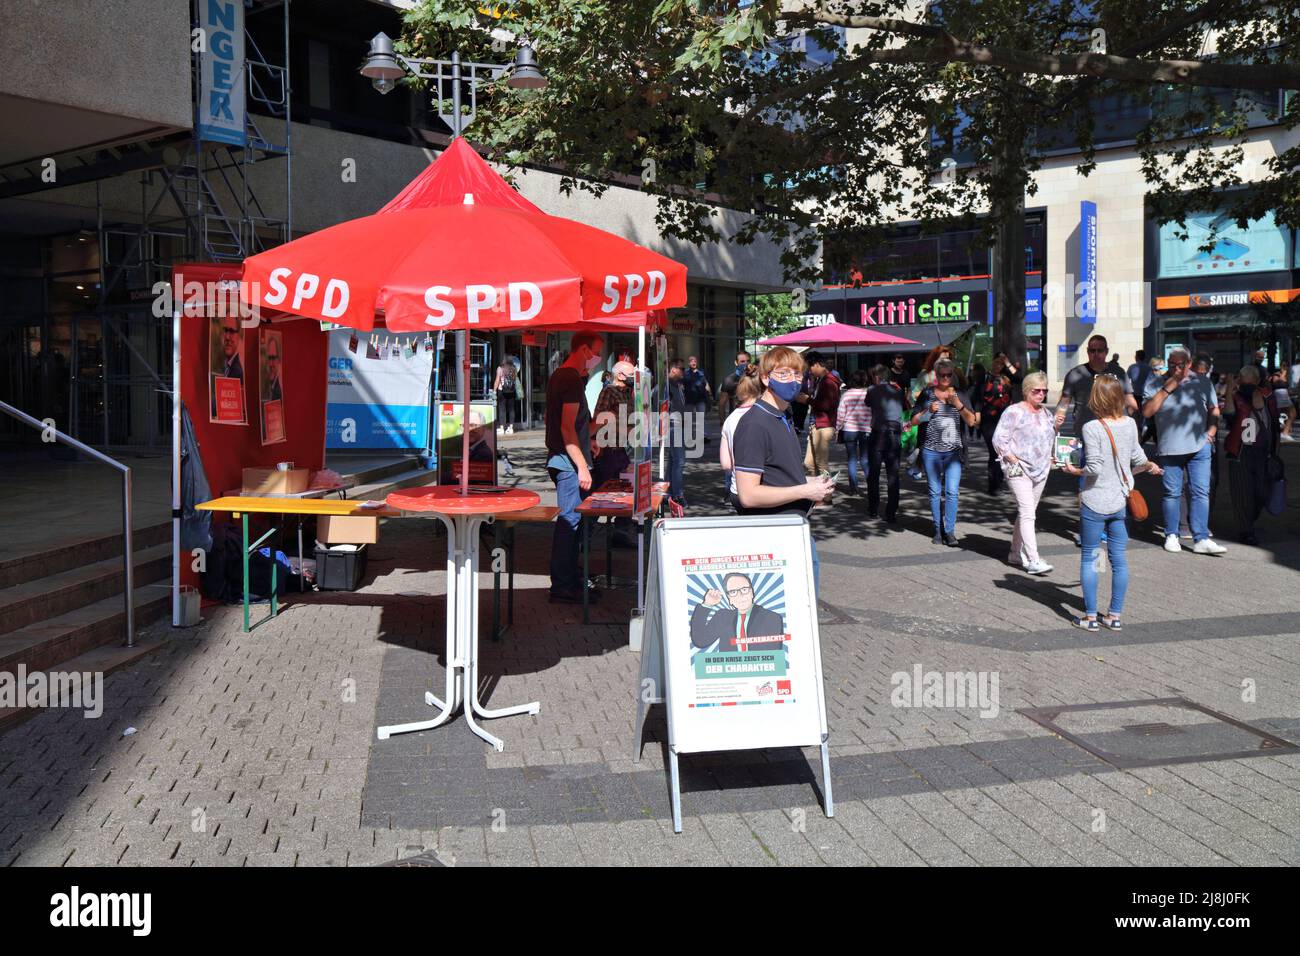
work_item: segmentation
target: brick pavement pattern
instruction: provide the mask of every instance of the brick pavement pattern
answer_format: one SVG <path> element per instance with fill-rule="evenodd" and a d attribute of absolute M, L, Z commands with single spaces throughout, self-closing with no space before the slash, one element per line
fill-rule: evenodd
<path fill-rule="evenodd" d="M 277 621 L 245 636 L 238 607 L 215 608 L 196 629 L 171 632 L 166 648 L 105 679 L 105 714 L 94 721 L 73 710 L 48 710 L 0 736 L 0 865 L 372 865 L 425 855 L 449 865 L 1300 864 L 1300 754 L 1292 751 L 1119 770 L 1016 712 L 1020 708 L 1181 696 L 1291 742 L 1300 742 L 1300 630 L 1295 511 L 1262 531 L 1260 548 L 1232 546 L 1225 498 L 1215 516 L 1229 552 L 1221 558 L 1165 554 L 1149 526 L 1130 546 L 1132 577 L 1123 633 L 1090 635 L 1069 627 L 1067 614 L 1080 608 L 1074 496 L 1065 481 L 1053 481 L 1040 514 L 1042 553 L 1057 570 L 1032 579 L 1005 563 L 1014 503 L 982 494 L 983 450 L 973 448 L 959 515 L 960 548 L 933 547 L 923 486 L 904 479 L 903 522 L 898 531 L 866 518 L 864 501 L 843 496 L 813 519 L 822 562 L 822 642 L 837 814 L 822 815 L 815 751 L 783 750 L 688 756 L 682 760 L 684 832 L 674 836 L 669 819 L 661 707 L 652 715 L 642 761 L 632 761 L 637 663 L 623 622 L 581 626 L 579 608 L 546 603 L 549 527 L 519 528 L 516 624 L 499 644 L 487 639 L 491 575 L 483 575 L 483 695 L 489 706 L 541 700 L 542 713 L 490 722 L 507 749 L 495 754 L 458 722 L 437 730 L 376 741 L 376 725 L 429 716 L 421 694 L 443 686 L 442 541 L 432 521 L 388 521 L 372 554 L 364 590 L 292 599 Z M 893 706 L 892 675 L 922 670 L 990 672 L 1000 678 L 996 716 L 981 716 L 978 707 Z M 715 442 L 686 470 L 694 513 L 723 512 Z M 545 489 L 540 450 L 520 443 L 510 448 L 518 477 Z M 625 622 L 633 595 L 621 588 L 593 609 L 596 621 Z M 1182 729 L 1204 744 L 1224 727 L 1196 716 Z M 1098 741 L 1122 748 L 1124 718 L 1100 727 Z M 616 551 L 617 571 L 630 577 L 636 552 Z"/>

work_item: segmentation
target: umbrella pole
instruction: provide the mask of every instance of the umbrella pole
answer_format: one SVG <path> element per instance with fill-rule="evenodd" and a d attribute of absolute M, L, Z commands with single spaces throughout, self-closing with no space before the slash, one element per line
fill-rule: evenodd
<path fill-rule="evenodd" d="M 470 426 L 470 349 L 469 334 L 466 329 L 457 333 L 458 349 L 461 354 L 461 375 L 463 414 L 462 433 L 462 455 L 461 496 L 468 495 L 469 472 Z"/>

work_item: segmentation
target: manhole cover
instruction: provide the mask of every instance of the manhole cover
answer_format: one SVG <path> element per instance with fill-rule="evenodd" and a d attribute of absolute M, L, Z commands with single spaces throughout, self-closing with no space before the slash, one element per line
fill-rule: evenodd
<path fill-rule="evenodd" d="M 1300 751 L 1297 745 L 1183 698 L 1166 698 L 1018 709 L 1019 713 L 1117 768 L 1126 769 L 1182 763 L 1235 759 Z"/>
<path fill-rule="evenodd" d="M 421 853 L 393 861 L 389 861 L 377 865 L 383 867 L 445 867 L 449 865 L 454 865 L 454 859 L 448 860 L 441 855 L 437 850 Z"/>
<path fill-rule="evenodd" d="M 1182 729 L 1163 722 L 1124 725 L 1122 729 L 1141 736 L 1164 735 L 1184 733 Z"/>

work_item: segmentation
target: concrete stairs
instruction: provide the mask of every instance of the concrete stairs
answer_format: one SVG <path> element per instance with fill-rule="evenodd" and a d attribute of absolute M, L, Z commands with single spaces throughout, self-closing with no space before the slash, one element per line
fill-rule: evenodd
<path fill-rule="evenodd" d="M 160 647 L 162 640 L 137 641 L 133 648 L 125 647 L 122 551 L 121 535 L 61 541 L 37 552 L 0 559 L 0 674 L 17 675 L 38 672 L 111 672 Z M 167 522 L 134 531 L 134 611 L 136 632 L 170 612 L 171 524 Z M 33 708 L 7 707 L 0 700 L 0 731 L 34 714 Z"/>

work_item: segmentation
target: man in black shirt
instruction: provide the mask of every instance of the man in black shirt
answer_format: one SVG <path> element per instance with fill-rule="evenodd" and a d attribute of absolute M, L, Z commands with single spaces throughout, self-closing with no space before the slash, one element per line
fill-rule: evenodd
<path fill-rule="evenodd" d="M 906 360 L 904 355 L 900 353 L 892 356 L 892 364 L 888 371 L 888 380 L 896 385 L 901 389 L 907 389 L 910 384 L 912 377 L 906 366 Z"/>
<path fill-rule="evenodd" d="M 777 347 L 764 354 L 759 367 L 759 377 L 765 391 L 738 423 L 733 442 L 733 455 L 737 492 L 731 501 L 739 514 L 808 513 L 812 504 L 831 494 L 835 483 L 829 478 L 805 477 L 801 444 L 791 422 L 785 414 L 801 387 L 805 363 L 801 355 L 788 347 Z M 815 582 L 820 574 L 815 544 L 812 540 L 812 556 Z"/>
<path fill-rule="evenodd" d="M 1073 405 L 1074 436 L 1082 438 L 1082 425 L 1095 417 L 1088 404 L 1094 378 L 1100 374 L 1111 374 L 1119 380 L 1125 392 L 1124 404 L 1127 412 L 1134 413 L 1139 409 L 1133 394 L 1133 385 L 1127 374 L 1117 364 L 1108 361 L 1108 343 L 1104 336 L 1094 335 L 1089 340 L 1087 346 L 1088 361 L 1071 369 L 1064 380 L 1062 392 L 1057 408 L 1055 421 L 1058 428 L 1064 424 L 1067 410 Z"/>
<path fill-rule="evenodd" d="M 1094 379 L 1101 374 L 1112 374 L 1123 386 L 1125 411 L 1131 414 L 1138 414 L 1138 404 L 1133 394 L 1133 385 L 1125 371 L 1117 364 L 1108 361 L 1108 342 L 1103 335 L 1093 335 L 1087 342 L 1088 361 L 1071 369 L 1065 378 L 1055 417 L 1055 424 L 1059 431 L 1065 420 L 1067 411 L 1073 406 L 1073 419 L 1074 435 L 1082 441 L 1083 425 L 1096 417 L 1088 405 Z M 1083 490 L 1085 479 L 1082 475 L 1079 479 L 1079 491 Z M 1087 452 L 1084 447 L 1083 456 L 1085 461 Z"/>
<path fill-rule="evenodd" d="M 872 432 L 869 438 L 868 513 L 870 517 L 878 517 L 879 510 L 881 468 L 885 470 L 887 483 L 886 522 L 896 525 L 899 500 L 899 466 L 901 455 L 901 422 L 904 402 L 906 398 L 905 384 L 900 385 L 889 371 L 881 364 L 871 370 L 875 383 L 867 392 L 865 400 L 871 411 Z"/>
<path fill-rule="evenodd" d="M 580 517 L 575 509 L 592 489 L 590 416 L 585 391 L 588 374 L 599 366 L 603 352 L 603 338 L 597 334 L 580 330 L 571 337 L 569 357 L 550 377 L 547 387 L 546 438 L 548 473 L 555 484 L 560 512 L 555 523 L 550 570 L 550 601 L 564 603 L 581 603 L 587 582 L 580 579 L 578 528 Z"/>
<path fill-rule="evenodd" d="M 719 389 L 718 409 L 720 422 L 724 422 L 735 406 L 735 393 L 737 386 L 746 373 L 750 364 L 750 356 L 747 352 L 741 351 L 735 356 L 735 366 L 732 372 L 726 375 Z"/>
<path fill-rule="evenodd" d="M 685 440 L 684 430 L 688 405 L 683 386 L 685 371 L 682 361 L 678 359 L 670 364 L 667 383 L 669 406 L 669 444 L 667 450 L 667 460 L 670 497 L 684 508 L 687 504 L 684 491 Z"/>

